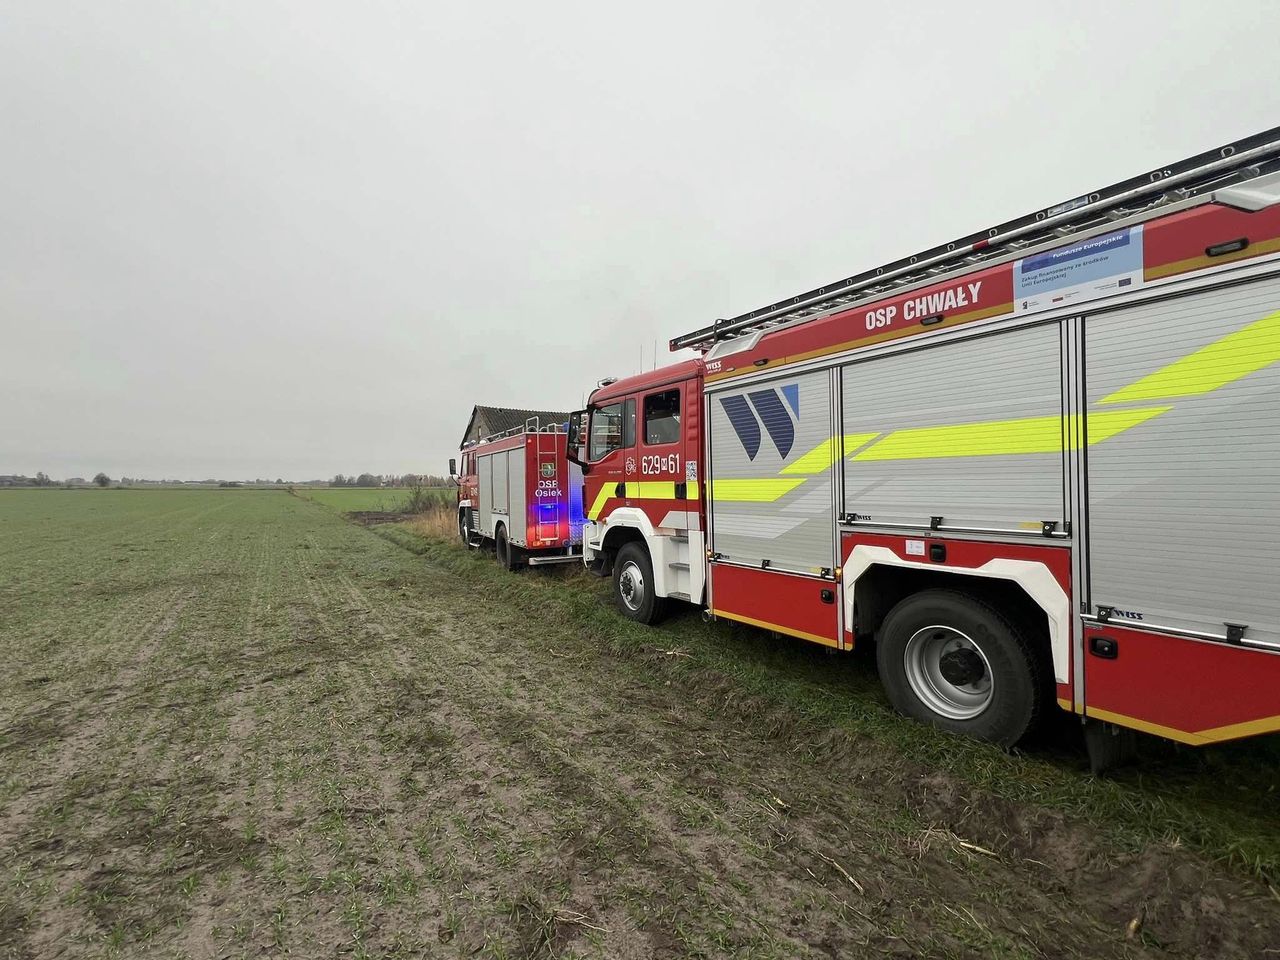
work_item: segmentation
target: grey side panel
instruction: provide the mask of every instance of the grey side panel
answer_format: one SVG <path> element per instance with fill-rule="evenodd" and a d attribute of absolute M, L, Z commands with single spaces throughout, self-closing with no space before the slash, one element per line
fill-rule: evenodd
<path fill-rule="evenodd" d="M 505 515 L 509 512 L 508 487 L 508 467 L 507 456 L 505 452 L 500 452 L 491 456 L 493 485 L 492 486 L 493 508 L 494 512 Z"/>
<path fill-rule="evenodd" d="M 847 437 L 844 464 L 844 511 L 886 522 L 928 525 L 930 517 L 941 516 L 947 525 L 1019 530 L 1043 520 L 1064 520 L 1064 457 L 1059 420 L 1037 422 L 1030 430 L 1042 436 L 1048 429 L 1054 441 L 1035 452 L 991 454 L 1010 438 L 1026 434 L 1016 425 L 993 428 L 983 425 L 1027 418 L 1060 418 L 1062 414 L 1061 345 L 1059 325 L 1050 324 L 857 362 L 843 369 L 843 434 Z M 972 425 L 974 429 L 931 434 L 930 428 Z"/>
<path fill-rule="evenodd" d="M 493 456 L 477 456 L 477 467 L 479 487 L 479 532 L 484 536 L 491 537 L 494 531 L 492 514 L 493 506 Z"/>
<path fill-rule="evenodd" d="M 508 464 L 508 490 L 510 514 L 510 527 L 508 531 L 509 538 L 518 545 L 524 546 L 527 541 L 527 514 L 525 473 L 528 456 L 528 449 L 523 446 L 505 453 Z"/>
<path fill-rule="evenodd" d="M 767 559 L 774 568 L 810 573 L 834 567 L 834 514 L 829 467 L 803 473 L 787 470 L 831 437 L 831 393 L 829 372 L 819 371 L 709 395 L 711 465 L 709 509 L 712 514 L 714 535 L 713 550 L 727 560 L 756 565 Z"/>
<path fill-rule="evenodd" d="M 1221 635 L 1226 621 L 1248 624 L 1247 638 L 1280 641 L 1280 363 L 1280 281 L 1271 279 L 1086 318 L 1085 333 L 1088 426 L 1089 564 L 1093 606 L 1114 606 L 1122 617 L 1135 612 L 1148 622 Z M 1146 420 L 1104 439 L 1101 416 L 1133 410 L 1156 411 Z"/>

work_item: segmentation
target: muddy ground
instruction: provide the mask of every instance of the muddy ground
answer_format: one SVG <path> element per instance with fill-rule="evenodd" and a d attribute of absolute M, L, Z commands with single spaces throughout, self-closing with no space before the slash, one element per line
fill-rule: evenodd
<path fill-rule="evenodd" d="M 1121 844 L 1094 818 L 997 795 L 903 753 L 892 740 L 827 729 L 709 668 L 679 642 L 679 624 L 655 634 L 617 626 L 594 583 L 531 572 L 513 580 L 460 549 L 346 521 L 334 511 L 278 492 L 178 492 L 45 504 L 30 515 L 0 501 L 0 650 L 9 666 L 0 682 L 0 958 L 119 957 L 1202 957 L 1280 957 L 1280 895 L 1239 864 L 1218 861 L 1173 839 Z M 822 650 L 797 654 L 821 665 Z"/>

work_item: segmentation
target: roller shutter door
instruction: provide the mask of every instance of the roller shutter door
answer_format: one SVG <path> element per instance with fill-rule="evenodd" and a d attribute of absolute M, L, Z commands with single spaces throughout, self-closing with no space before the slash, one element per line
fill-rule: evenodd
<path fill-rule="evenodd" d="M 709 499 L 714 551 L 726 560 L 757 566 L 767 560 L 772 568 L 814 574 L 834 567 L 834 514 L 831 461 L 822 452 L 829 450 L 831 435 L 831 372 L 821 371 L 709 394 L 711 467 Z"/>
<path fill-rule="evenodd" d="M 1280 388 L 1280 281 L 1272 279 L 1090 317 L 1086 321 L 1085 340 L 1089 441 L 1088 453 L 1089 555 L 1091 601 L 1141 616 L 1147 622 L 1223 635 L 1225 621 L 1248 624 L 1247 638 L 1280 640 Z M 1127 417 L 1134 425 L 1103 438 L 1103 418 Z"/>
<path fill-rule="evenodd" d="M 928 526 L 932 517 L 942 517 L 945 525 L 1038 533 L 1042 521 L 1065 519 L 1063 420 L 1060 329 L 1056 323 L 950 343 L 854 363 L 843 369 L 844 511 L 875 521 Z"/>

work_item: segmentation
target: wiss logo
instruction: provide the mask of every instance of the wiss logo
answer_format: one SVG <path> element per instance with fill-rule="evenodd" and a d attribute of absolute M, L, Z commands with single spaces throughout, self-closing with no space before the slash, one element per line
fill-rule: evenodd
<path fill-rule="evenodd" d="M 795 419 L 799 414 L 798 383 L 777 388 L 720 398 L 720 403 L 749 459 L 754 461 L 759 451 L 762 439 L 761 423 L 781 457 L 787 458 L 795 439 Z"/>

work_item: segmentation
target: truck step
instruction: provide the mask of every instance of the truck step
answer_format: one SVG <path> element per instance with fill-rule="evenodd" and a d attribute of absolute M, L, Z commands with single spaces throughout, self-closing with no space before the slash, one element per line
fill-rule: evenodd
<path fill-rule="evenodd" d="M 673 592 L 668 594 L 668 598 L 686 602 L 690 602 L 690 597 L 687 593 Z"/>
<path fill-rule="evenodd" d="M 671 542 L 676 543 L 688 543 L 688 536 L 684 534 L 674 535 L 668 538 Z"/>
<path fill-rule="evenodd" d="M 670 568 L 680 570 L 690 570 L 690 563 L 683 561 L 673 561 L 666 564 Z"/>

